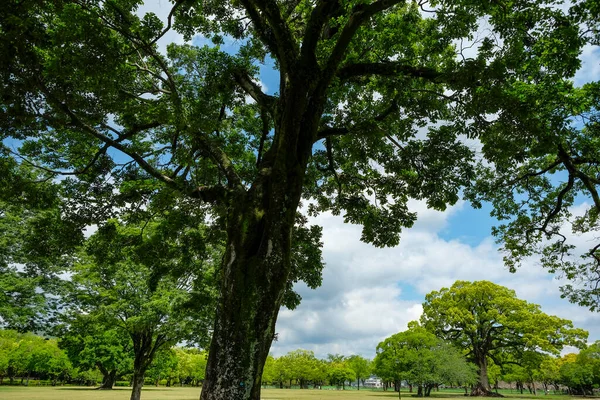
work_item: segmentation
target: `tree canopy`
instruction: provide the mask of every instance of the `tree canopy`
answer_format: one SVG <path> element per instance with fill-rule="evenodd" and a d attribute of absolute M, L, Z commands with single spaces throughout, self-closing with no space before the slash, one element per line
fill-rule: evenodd
<path fill-rule="evenodd" d="M 466 384 L 474 381 L 474 370 L 460 351 L 417 324 L 413 322 L 409 324 L 408 329 L 388 337 L 377 346 L 377 353 L 374 363 L 376 373 L 381 377 L 399 382 L 405 381 L 418 387 L 417 397 L 429 396 L 433 387 L 440 384 Z"/>
<path fill-rule="evenodd" d="M 477 178 L 476 161 L 522 166 L 544 157 L 535 143 L 560 135 L 557 126 L 566 126 L 571 111 L 557 112 L 549 98 L 572 90 L 570 80 L 580 64 L 578 57 L 583 46 L 596 38 L 589 24 L 598 22 L 596 1 L 581 1 L 567 10 L 552 1 L 519 0 L 516 4 L 463 1 L 407 2 L 399 0 L 306 0 L 174 1 L 166 26 L 155 14 L 136 15 L 142 0 L 10 0 L 0 11 L 0 127 L 3 153 L 61 179 L 69 219 L 83 223 L 102 223 L 123 213 L 142 212 L 148 204 L 159 204 L 163 209 L 192 208 L 220 231 L 225 250 L 220 269 L 220 288 L 203 399 L 259 399 L 261 373 L 271 345 L 280 305 L 299 303 L 291 284 L 301 279 L 311 287 L 319 286 L 321 273 L 320 230 L 297 215 L 301 199 L 309 199 L 308 212 L 343 214 L 346 221 L 363 225 L 362 239 L 377 246 L 397 245 L 402 229 L 412 226 L 417 216 L 408 207 L 409 198 L 425 201 L 429 207 L 440 210 L 458 201 L 461 191 Z M 168 29 L 175 29 L 189 39 L 199 33 L 211 41 L 207 46 L 169 44 L 164 55 L 156 44 Z M 257 83 L 260 62 L 273 59 L 280 83 L 276 93 L 265 93 Z M 559 195 L 533 197 L 531 210 L 548 209 L 548 201 L 570 205 Z M 593 195 L 594 173 L 569 173 Z M 476 202 L 486 195 L 487 174 L 482 174 L 482 183 L 471 197 Z M 526 253 L 529 246 L 516 240 L 516 231 L 503 237 L 509 247 L 515 242 Z M 228 54 L 221 46 L 227 40 L 236 40 L 240 48 Z M 475 154 L 466 140 L 483 142 L 482 154 Z M 559 155 L 567 171 L 574 161 Z M 543 171 L 552 171 L 553 159 L 541 166 Z M 506 202 L 495 202 L 501 216 Z"/>

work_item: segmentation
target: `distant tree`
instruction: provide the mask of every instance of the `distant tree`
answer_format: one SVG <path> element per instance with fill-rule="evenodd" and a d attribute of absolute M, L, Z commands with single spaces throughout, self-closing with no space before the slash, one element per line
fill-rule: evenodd
<path fill-rule="evenodd" d="M 326 365 L 326 370 L 327 378 L 330 384 L 338 387 L 342 387 L 343 391 L 345 388 L 346 382 L 351 382 L 355 377 L 355 373 L 350 367 L 347 361 L 344 356 L 337 354 L 333 355 L 329 353 Z"/>
<path fill-rule="evenodd" d="M 3 382 L 4 377 L 8 376 L 10 364 L 11 356 L 15 350 L 18 345 L 17 339 L 19 334 L 13 330 L 0 330 L 0 386 Z"/>
<path fill-rule="evenodd" d="M 377 346 L 375 363 L 382 369 L 386 368 L 390 370 L 385 372 L 385 376 L 392 376 L 396 381 L 406 380 L 418 386 L 417 396 L 429 396 L 432 388 L 443 383 L 454 383 L 472 380 L 473 374 L 473 369 L 469 367 L 463 355 L 456 349 L 446 343 L 413 321 L 407 330 L 391 336 Z"/>
<path fill-rule="evenodd" d="M 279 381 L 277 376 L 276 365 L 277 359 L 271 354 L 269 354 L 265 362 L 265 365 L 263 370 L 262 381 L 262 385 L 272 385 Z"/>
<path fill-rule="evenodd" d="M 457 280 L 451 288 L 443 288 L 439 291 L 433 291 L 426 296 L 421 321 L 424 326 L 439 337 L 450 341 L 461 347 L 468 349 L 468 356 L 479 368 L 479 381 L 472 391 L 471 395 L 491 395 L 487 370 L 488 356 L 498 365 L 502 365 L 507 356 L 513 354 L 513 360 L 519 359 L 519 355 L 526 351 L 542 351 L 557 354 L 564 345 L 583 345 L 582 341 L 587 337 L 587 332 L 580 329 L 574 329 L 570 321 L 545 314 L 541 311 L 539 306 L 517 298 L 515 292 L 505 287 L 486 281 L 469 282 Z"/>
<path fill-rule="evenodd" d="M 299 349 L 287 353 L 287 354 L 281 357 L 288 366 L 288 377 L 297 381 L 301 389 L 308 388 L 308 382 L 314 380 L 317 369 L 318 361 L 315 356 L 313 351 Z"/>
<path fill-rule="evenodd" d="M 549 356 L 544 358 L 540 365 L 540 379 L 544 386 L 546 392 L 548 392 L 550 386 L 553 386 L 555 391 L 558 390 L 558 386 L 560 381 L 560 358 L 556 357 Z"/>
<path fill-rule="evenodd" d="M 571 395 L 579 394 L 584 395 L 591 394 L 594 381 L 594 373 L 592 365 L 585 363 L 578 362 L 578 355 L 573 353 L 563 356 L 560 368 L 561 383 L 568 387 Z"/>
<path fill-rule="evenodd" d="M 176 376 L 178 367 L 178 359 L 176 350 L 173 348 L 165 348 L 158 352 L 146 373 L 146 376 L 153 380 L 156 386 L 159 386 L 160 382 L 163 378 L 166 382 L 166 386 L 170 388 L 173 378 Z"/>
<path fill-rule="evenodd" d="M 64 381 L 68 378 L 70 378 L 73 368 L 68 356 L 63 350 L 59 348 L 57 341 L 54 339 L 44 340 L 44 344 L 41 353 L 40 351 L 34 361 L 35 365 L 35 371 L 41 376 L 49 377 L 54 387 L 59 381 Z"/>
<path fill-rule="evenodd" d="M 9 376 L 12 384 L 15 377 L 20 376 L 22 381 L 25 385 L 29 385 L 29 382 L 33 374 L 37 372 L 37 362 L 43 360 L 43 355 L 44 339 L 36 335 L 29 333 L 18 335 L 17 344 L 10 356 L 9 365 Z"/>
<path fill-rule="evenodd" d="M 65 350 L 73 364 L 82 371 L 98 368 L 102 375 L 102 382 L 99 389 L 108 390 L 112 389 L 118 377 L 133 370 L 133 348 L 130 336 L 120 328 L 106 325 L 104 318 L 93 313 L 91 314 L 78 314 L 69 319 L 68 325 L 64 325 L 59 331 L 59 346 Z"/>
<path fill-rule="evenodd" d="M 360 391 L 360 385 L 361 381 L 369 377 L 371 370 L 371 364 L 370 360 L 366 359 L 359 355 L 353 355 L 346 358 L 346 361 L 350 369 L 354 372 L 358 387 L 356 388 Z"/>

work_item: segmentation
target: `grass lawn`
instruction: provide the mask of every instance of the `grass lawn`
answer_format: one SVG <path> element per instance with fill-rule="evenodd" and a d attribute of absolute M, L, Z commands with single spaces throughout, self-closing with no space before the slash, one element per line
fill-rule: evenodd
<path fill-rule="evenodd" d="M 130 388 L 124 387 L 119 387 L 109 391 L 100 391 L 86 387 L 38 387 L 0 386 L 0 400 L 128 400 L 130 395 Z M 399 394 L 391 392 L 364 390 L 359 391 L 315 390 L 263 389 L 261 398 L 265 400 L 302 400 L 343 399 L 358 400 L 397 399 Z M 146 386 L 142 391 L 142 400 L 199 400 L 200 388 L 183 388 L 175 387 L 171 388 Z M 511 394 L 506 392 L 507 397 L 511 400 L 525 399 L 554 400 L 571 400 L 569 396 L 544 395 L 543 392 L 537 396 Z M 444 398 L 458 400 L 464 398 L 461 392 L 440 392 L 432 393 L 432 399 L 440 399 Z M 403 399 L 417 399 L 407 392 L 402 392 Z"/>

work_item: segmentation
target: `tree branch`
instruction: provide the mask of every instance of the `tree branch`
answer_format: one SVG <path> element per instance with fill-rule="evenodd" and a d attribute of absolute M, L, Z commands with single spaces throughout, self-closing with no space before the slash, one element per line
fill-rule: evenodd
<path fill-rule="evenodd" d="M 356 129 L 363 128 L 365 124 L 358 124 L 353 127 L 348 128 L 346 127 L 330 127 L 324 128 L 319 131 L 317 135 L 317 140 L 319 140 L 333 136 L 339 136 L 344 135 Z M 397 99 L 394 99 L 388 108 L 386 108 L 382 113 L 372 118 L 376 122 L 380 122 L 384 120 L 396 110 L 398 109 Z"/>
<path fill-rule="evenodd" d="M 252 81 L 246 72 L 239 70 L 234 70 L 233 75 L 235 80 L 241 88 L 257 102 L 261 107 L 266 108 L 273 115 L 273 107 L 276 101 L 276 97 L 265 94 L 261 89 L 259 85 Z"/>
<path fill-rule="evenodd" d="M 448 76 L 432 68 L 426 67 L 417 67 L 405 64 L 401 62 L 382 62 L 380 63 L 355 63 L 346 65 L 340 68 L 336 75 L 343 80 L 348 80 L 354 78 L 373 75 L 388 76 L 395 76 L 402 75 L 426 79 L 434 82 L 451 81 L 443 78 Z"/>
<path fill-rule="evenodd" d="M 370 4 L 360 4 L 354 7 L 352 14 L 344 27 L 332 51 L 326 64 L 320 84 L 321 87 L 327 87 L 335 74 L 342 60 L 347 48 L 359 27 L 371 17 L 377 13 L 385 10 L 405 1 L 406 0 L 380 0 Z"/>
<path fill-rule="evenodd" d="M 297 45 L 287 24 L 280 12 L 280 8 L 274 0 L 240 0 L 240 1 L 248 13 L 250 18 L 253 22 L 259 34 L 266 44 L 277 57 L 281 65 L 281 69 L 284 73 L 290 71 L 296 64 L 298 52 Z"/>
<path fill-rule="evenodd" d="M 267 138 L 269 131 L 269 120 L 266 114 L 266 110 L 262 109 L 261 109 L 262 131 L 257 157 L 257 159 L 256 166 L 259 167 L 262 160 L 262 155 L 264 148 L 264 144 Z"/>
<path fill-rule="evenodd" d="M 328 19 L 340 6 L 339 2 L 336 0 L 319 0 L 313 10 L 306 26 L 304 33 L 304 38 L 302 42 L 301 53 L 301 60 L 306 63 L 307 61 L 316 63 L 315 53 L 316 47 L 324 25 Z"/>
<path fill-rule="evenodd" d="M 113 139 L 105 135 L 93 127 L 86 123 L 65 104 L 54 97 L 41 81 L 39 81 L 40 88 L 51 103 L 71 118 L 72 122 L 90 135 L 98 139 L 105 144 L 122 152 L 130 157 L 145 171 L 149 174 L 173 189 L 190 195 L 198 191 L 198 189 L 189 190 L 188 185 L 183 185 L 170 177 L 164 174 L 150 164 L 139 154 L 121 143 L 124 138 Z M 216 162 L 218 166 L 224 170 L 228 178 L 230 186 L 238 188 L 242 187 L 241 180 L 235 171 L 232 163 L 223 151 L 210 143 L 206 138 L 201 137 L 199 141 L 207 147 L 207 151 Z M 201 198 L 198 193 L 198 198 Z"/>
<path fill-rule="evenodd" d="M 539 171 L 526 173 L 508 182 L 508 185 L 511 186 L 525 179 L 530 177 L 534 177 L 542 175 L 556 167 L 562 163 L 561 160 L 557 159 L 545 168 Z"/>
<path fill-rule="evenodd" d="M 172 19 L 178 7 L 184 3 L 184 0 L 177 0 L 171 10 L 167 18 L 167 26 L 162 30 L 160 34 L 149 43 L 151 45 L 155 43 L 159 40 L 171 29 L 172 25 Z"/>

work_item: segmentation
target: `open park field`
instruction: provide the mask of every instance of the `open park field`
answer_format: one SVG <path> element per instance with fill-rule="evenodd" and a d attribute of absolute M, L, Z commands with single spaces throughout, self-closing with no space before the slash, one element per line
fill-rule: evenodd
<path fill-rule="evenodd" d="M 0 400 L 125 400 L 129 399 L 131 388 L 116 388 L 111 391 L 99 391 L 92 388 L 82 387 L 11 387 L 5 386 L 0 388 Z M 397 399 L 399 394 L 391 392 L 364 390 L 358 391 L 314 390 L 264 389 L 262 393 L 262 399 L 269 400 L 316 400 L 339 399 L 362 400 Z M 141 400 L 197 400 L 199 396 L 199 388 L 166 388 L 144 387 Z M 546 396 L 542 394 L 537 396 L 510 394 L 506 394 L 508 399 L 512 400 L 540 398 L 546 400 L 569 400 L 573 397 L 550 395 Z M 433 399 L 449 398 L 458 400 L 464 397 L 459 392 L 439 392 L 431 394 Z M 402 393 L 404 399 L 413 399 L 412 393 Z"/>

